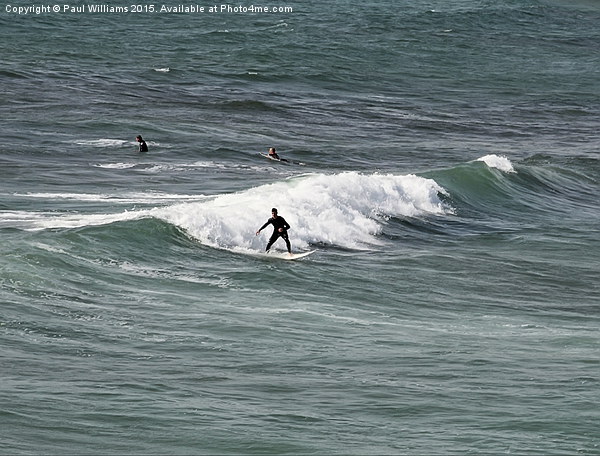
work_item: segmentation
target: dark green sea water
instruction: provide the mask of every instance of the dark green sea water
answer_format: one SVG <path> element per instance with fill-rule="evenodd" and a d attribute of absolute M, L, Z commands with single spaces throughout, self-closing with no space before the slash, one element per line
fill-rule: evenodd
<path fill-rule="evenodd" d="M 85 12 L 34 12 L 44 4 L 0 4 L 0 454 L 305 454 L 600 455 L 600 229 L 600 2 L 547 0 L 460 1 L 267 1 L 260 7 L 288 7 L 283 13 L 208 12 L 212 5 L 197 3 L 206 13 L 160 13 L 161 3 L 153 12 L 131 13 L 132 5 L 115 2 L 97 5 L 128 7 L 129 13 L 90 13 L 88 3 L 71 3 Z M 271 230 L 255 235 L 274 206 L 288 222 L 294 251 L 317 251 L 301 261 L 285 261 L 262 253 Z M 273 146 L 287 162 L 275 162 L 259 156 Z M 135 135 L 146 138 L 150 152 L 138 154 Z M 252 2 L 224 5 L 248 9 Z M 18 15 L 18 6 L 34 8 Z"/>

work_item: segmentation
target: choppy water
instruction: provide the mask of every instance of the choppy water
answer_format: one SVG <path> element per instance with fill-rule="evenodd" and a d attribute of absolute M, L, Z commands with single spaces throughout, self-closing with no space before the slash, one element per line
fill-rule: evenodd
<path fill-rule="evenodd" d="M 268 14 L 56 13 L 17 15 L 5 5 L 0 12 L 0 233 L 0 454 L 600 454 L 599 220 L 600 4 L 596 1 L 333 1 L 288 2 L 293 12 Z M 290 236 L 294 251 L 318 250 L 302 261 L 290 262 L 261 255 L 269 235 L 254 236 L 275 206 L 291 225 Z M 288 162 L 273 162 L 258 155 L 273 145 Z M 136 153 L 136 134 L 148 140 L 149 154 Z"/>

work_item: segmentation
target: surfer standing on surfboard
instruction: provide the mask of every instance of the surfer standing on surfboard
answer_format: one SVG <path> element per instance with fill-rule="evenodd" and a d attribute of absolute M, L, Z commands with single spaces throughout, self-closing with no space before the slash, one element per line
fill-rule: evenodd
<path fill-rule="evenodd" d="M 283 238 L 286 244 L 288 252 L 289 252 L 291 256 L 291 245 L 288 236 L 287 231 L 291 228 L 284 218 L 278 215 L 278 211 L 276 208 L 272 208 L 272 216 L 256 233 L 257 237 L 262 230 L 270 224 L 272 224 L 274 228 L 273 234 L 272 234 L 266 247 L 266 252 L 268 252 L 273 244 L 279 237 Z"/>

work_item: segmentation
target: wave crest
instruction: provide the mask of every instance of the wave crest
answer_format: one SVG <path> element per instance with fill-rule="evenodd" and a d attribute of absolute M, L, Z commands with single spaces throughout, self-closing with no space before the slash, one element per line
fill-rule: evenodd
<path fill-rule="evenodd" d="M 475 161 L 481 161 L 485 163 L 488 167 L 493 168 L 499 169 L 501 171 L 509 173 L 515 172 L 512 164 L 508 158 L 504 156 L 500 156 L 492 154 L 491 155 L 487 155 L 480 158 Z"/>

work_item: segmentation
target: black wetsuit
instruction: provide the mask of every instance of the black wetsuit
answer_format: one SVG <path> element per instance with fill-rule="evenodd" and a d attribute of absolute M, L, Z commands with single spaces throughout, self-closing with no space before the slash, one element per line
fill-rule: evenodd
<path fill-rule="evenodd" d="M 267 245 L 266 250 L 268 252 L 273 244 L 279 237 L 283 238 L 286 244 L 289 253 L 291 253 L 291 245 L 288 236 L 287 231 L 290 227 L 283 217 L 279 216 L 271 218 L 261 227 L 259 231 L 261 231 L 270 224 L 272 224 L 274 228 L 273 234 L 271 236 Z M 281 227 L 284 231 L 278 231 Z"/>
<path fill-rule="evenodd" d="M 141 140 L 139 146 L 139 152 L 148 152 L 148 147 L 145 141 L 143 140 Z"/>

